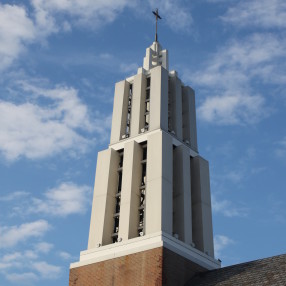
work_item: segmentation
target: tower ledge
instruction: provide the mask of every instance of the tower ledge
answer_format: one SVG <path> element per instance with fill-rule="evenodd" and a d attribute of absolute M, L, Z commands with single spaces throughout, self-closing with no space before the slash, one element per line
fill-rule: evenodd
<path fill-rule="evenodd" d="M 129 255 L 136 253 L 154 249 L 161 247 L 166 248 L 175 253 L 198 265 L 205 270 L 209 270 L 216 269 L 222 267 L 219 261 L 187 244 L 179 240 L 164 232 L 159 232 L 141 237 L 135 238 L 113 244 L 111 244 L 83 251 L 80 254 L 80 258 L 79 262 L 72 263 L 69 268 L 71 269 L 88 265 L 112 259 Z"/>

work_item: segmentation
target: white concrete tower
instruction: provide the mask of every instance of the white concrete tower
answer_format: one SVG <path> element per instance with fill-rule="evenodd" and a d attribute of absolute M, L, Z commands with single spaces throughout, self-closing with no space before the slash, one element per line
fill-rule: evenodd
<path fill-rule="evenodd" d="M 88 250 L 81 252 L 80 261 L 71 265 L 73 268 L 160 247 L 164 247 L 194 263 L 203 269 L 212 269 L 220 267 L 220 263 L 214 258 L 210 187 L 208 162 L 198 154 L 196 123 L 195 94 L 192 88 L 183 84 L 175 71 L 168 71 L 168 50 L 163 50 L 158 42 L 154 42 L 146 51 L 146 55 L 143 62 L 143 67 L 138 69 L 138 73 L 116 84 L 115 89 L 111 136 L 109 148 L 98 153 L 97 165 L 88 244 Z"/>
<path fill-rule="evenodd" d="M 221 264 L 214 257 L 209 171 L 208 162 L 199 155 L 197 142 L 195 94 L 192 88 L 183 84 L 175 71 L 169 71 L 168 51 L 163 49 L 157 40 L 146 50 L 146 55 L 143 61 L 143 67 L 138 69 L 137 74 L 117 83 L 115 89 L 111 135 L 109 148 L 98 153 L 88 245 L 88 249 L 81 252 L 79 262 L 71 264 L 71 270 L 84 266 L 160 248 L 167 249 L 192 264 L 193 272 L 219 268 Z M 185 272 L 192 271 L 186 268 Z"/>

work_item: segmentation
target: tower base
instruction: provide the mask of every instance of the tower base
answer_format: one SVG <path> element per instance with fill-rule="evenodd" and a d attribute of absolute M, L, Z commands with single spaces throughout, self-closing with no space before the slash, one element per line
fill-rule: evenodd
<path fill-rule="evenodd" d="M 146 285 L 150 286 L 155 285 L 184 285 L 196 273 L 207 270 L 206 269 L 164 247 L 159 247 L 153 249 L 103 261 L 70 269 L 69 286 L 87 286 L 102 285 L 106 286 L 113 285 L 119 286 L 138 285 Z"/>
<path fill-rule="evenodd" d="M 220 262 L 202 252 L 163 232 L 159 232 L 154 234 L 136 238 L 87 250 L 81 252 L 79 261 L 70 265 L 70 273 L 69 286 L 105 286 L 114 285 L 118 286 L 141 285 L 151 286 L 168 285 L 184 285 L 195 273 L 220 268 Z"/>

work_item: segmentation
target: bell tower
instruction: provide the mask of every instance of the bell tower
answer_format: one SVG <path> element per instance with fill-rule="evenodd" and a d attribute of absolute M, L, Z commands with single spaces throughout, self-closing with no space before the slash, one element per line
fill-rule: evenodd
<path fill-rule="evenodd" d="M 219 268 L 221 263 L 214 258 L 209 172 L 208 162 L 198 154 L 195 99 L 194 90 L 181 81 L 176 71 L 169 71 L 168 51 L 163 49 L 157 40 L 147 49 L 143 62 L 143 67 L 139 68 L 137 74 L 117 83 L 115 89 L 111 134 L 109 148 L 98 153 L 88 244 L 87 250 L 81 252 L 79 261 L 70 265 L 70 285 L 183 285 L 195 272 Z"/>

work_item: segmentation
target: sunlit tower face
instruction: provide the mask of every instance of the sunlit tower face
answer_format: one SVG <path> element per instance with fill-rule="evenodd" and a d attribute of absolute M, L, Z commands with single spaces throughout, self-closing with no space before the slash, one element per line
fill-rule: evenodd
<path fill-rule="evenodd" d="M 98 153 L 96 174 L 89 235 L 88 249 L 81 253 L 80 261 L 70 266 L 74 268 L 115 258 L 155 250 L 159 247 L 170 250 L 201 269 L 212 269 L 220 267 L 220 263 L 214 259 L 210 188 L 208 162 L 199 155 L 197 143 L 195 96 L 193 89 L 182 82 L 175 71 L 169 71 L 168 50 L 163 50 L 157 39 L 147 50 L 143 62 L 143 67 L 139 68 L 137 74 L 117 83 L 115 89 L 110 141 L 109 148 Z"/>

